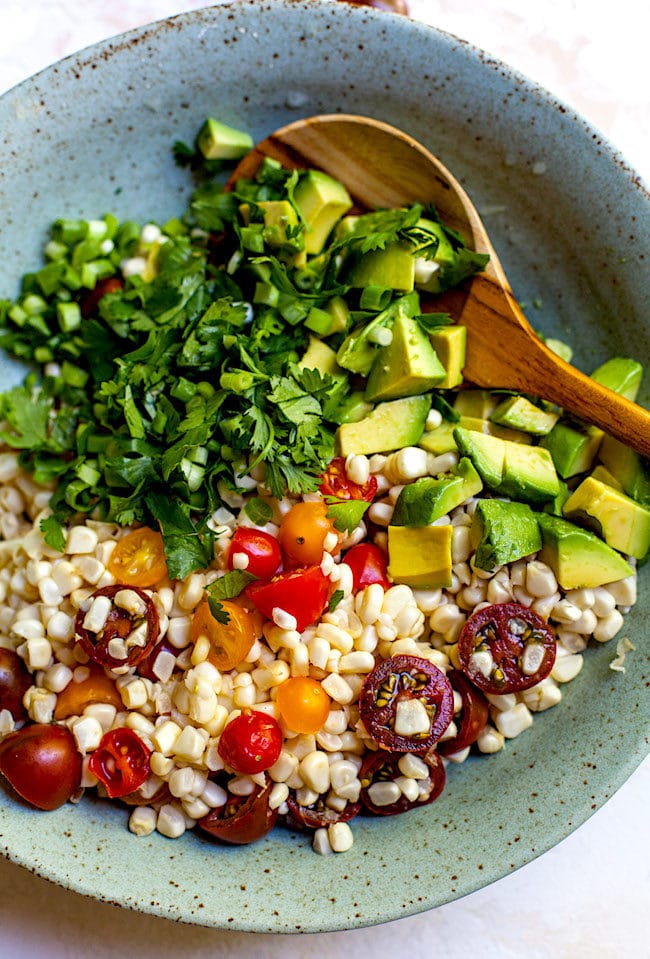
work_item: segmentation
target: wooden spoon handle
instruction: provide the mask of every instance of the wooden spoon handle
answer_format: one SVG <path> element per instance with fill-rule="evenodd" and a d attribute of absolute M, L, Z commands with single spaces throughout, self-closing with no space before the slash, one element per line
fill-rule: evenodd
<path fill-rule="evenodd" d="M 470 284 L 459 320 L 469 328 L 465 377 L 479 387 L 510 389 L 531 394 L 565 407 L 585 422 L 593 424 L 630 446 L 646 457 L 650 457 L 650 412 L 598 383 L 559 357 L 542 342 L 526 319 L 506 283 L 491 272 L 475 276 Z"/>

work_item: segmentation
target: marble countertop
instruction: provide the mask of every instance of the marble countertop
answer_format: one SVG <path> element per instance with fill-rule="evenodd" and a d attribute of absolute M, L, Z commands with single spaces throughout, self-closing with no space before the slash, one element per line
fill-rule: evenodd
<path fill-rule="evenodd" d="M 554 850 L 507 877 L 470 896 L 427 913 L 374 928 L 294 938 L 224 932 L 178 925 L 82 898 L 57 887 L 0 858 L 0 959 L 30 955 L 45 959 L 84 959 L 91 952 L 96 959 L 124 954 L 162 959 L 179 956 L 301 959 L 316 953 L 326 959 L 354 950 L 361 956 L 377 953 L 412 959 L 429 959 L 434 951 L 447 959 L 463 959 L 479 953 L 483 959 L 614 959 L 648 955 L 647 905 L 650 894 L 650 758 L 603 808 Z M 609 138 L 648 183 L 650 179 L 650 71 L 647 42 L 650 14 L 641 14 L 638 0 L 549 0 L 535 4 L 512 0 L 409 0 L 412 15 L 478 45 L 535 80 L 583 114 Z M 147 22 L 210 3 L 167 0 L 0 0 L 0 93 L 50 63 L 93 42 Z"/>

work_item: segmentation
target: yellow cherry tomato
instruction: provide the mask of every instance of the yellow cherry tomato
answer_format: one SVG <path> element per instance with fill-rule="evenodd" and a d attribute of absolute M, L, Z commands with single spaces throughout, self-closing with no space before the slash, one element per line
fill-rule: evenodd
<path fill-rule="evenodd" d="M 108 561 L 107 568 L 118 583 L 143 588 L 151 587 L 166 578 L 168 574 L 162 537 L 160 533 L 143 526 L 131 532 L 118 541 Z"/>
<path fill-rule="evenodd" d="M 302 502 L 295 504 L 282 519 L 279 531 L 279 542 L 285 558 L 294 566 L 308 566 L 317 565 L 321 562 L 324 541 L 327 535 L 335 530 L 332 521 L 327 516 L 328 505 L 322 501 Z"/>
<path fill-rule="evenodd" d="M 191 639 L 195 646 L 204 636 L 209 642 L 208 661 L 222 672 L 231 670 L 244 659 L 252 647 L 256 637 L 255 623 L 253 618 L 241 605 L 224 600 L 220 604 L 229 618 L 228 623 L 220 623 L 212 614 L 206 599 L 195 610 L 191 624 Z"/>
<path fill-rule="evenodd" d="M 331 700 L 318 681 L 308 677 L 294 677 L 287 680 L 278 687 L 276 697 L 276 704 L 279 712 L 287 727 L 296 733 L 315 733 L 322 727 L 326 720 L 330 710 Z"/>
<path fill-rule="evenodd" d="M 103 703 L 112 705 L 118 710 L 123 709 L 123 702 L 113 679 L 109 677 L 101 667 L 92 664 L 88 667 L 89 673 L 87 678 L 79 682 L 72 680 L 67 685 L 58 695 L 53 717 L 56 720 L 66 719 L 72 716 L 81 716 L 86 706 L 96 703 Z"/>

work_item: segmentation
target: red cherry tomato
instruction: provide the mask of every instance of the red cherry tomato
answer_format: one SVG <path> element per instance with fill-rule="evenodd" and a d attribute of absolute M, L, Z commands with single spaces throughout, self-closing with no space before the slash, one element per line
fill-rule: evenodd
<path fill-rule="evenodd" d="M 329 465 L 321 479 L 320 491 L 323 496 L 330 496 L 346 500 L 364 500 L 368 503 L 372 501 L 377 492 L 378 485 L 376 477 L 371 475 L 365 484 L 358 484 L 347 478 L 345 466 L 345 457 L 336 457 Z"/>
<path fill-rule="evenodd" d="M 488 721 L 489 711 L 488 703 L 484 695 L 458 670 L 450 670 L 446 675 L 452 686 L 461 696 L 462 702 L 460 717 L 455 719 L 458 730 L 457 735 L 438 744 L 437 749 L 441 755 L 447 756 L 457 752 L 475 743 L 478 737 Z"/>
<path fill-rule="evenodd" d="M 32 678 L 22 659 L 15 651 L 5 648 L 0 648 L 0 710 L 4 709 L 8 710 L 16 721 L 26 718 L 27 713 L 23 705 L 23 696 L 32 684 Z"/>
<path fill-rule="evenodd" d="M 339 822 L 348 822 L 358 814 L 362 807 L 360 802 L 348 802 L 343 810 L 336 810 L 326 806 L 321 797 L 310 806 L 303 806 L 298 803 L 295 792 L 291 791 L 287 800 L 290 820 L 298 826 L 310 829 L 326 828 L 330 825 Z"/>
<path fill-rule="evenodd" d="M 551 672 L 556 657 L 556 641 L 554 631 L 547 621 L 532 610 L 517 603 L 489 605 L 470 616 L 459 635 L 458 654 L 461 670 L 475 686 L 487 693 L 496 694 L 515 692 L 527 689 L 540 682 Z"/>
<path fill-rule="evenodd" d="M 282 552 L 289 565 L 297 567 L 304 567 L 320 563 L 323 554 L 325 539 L 331 532 L 335 532 L 332 520 L 327 516 L 328 506 L 324 501 L 297 502 L 285 515 L 280 523 L 279 540 Z"/>
<path fill-rule="evenodd" d="M 236 530 L 232 540 L 228 555 L 228 569 L 233 569 L 233 558 L 236 553 L 244 553 L 248 558 L 248 563 L 246 571 L 261 579 L 268 579 L 277 573 L 281 565 L 281 555 L 279 541 L 266 531 L 240 526 Z"/>
<path fill-rule="evenodd" d="M 258 787 L 248 796 L 229 795 L 226 805 L 214 809 L 199 821 L 199 826 L 212 837 L 226 843 L 239 845 L 253 842 L 261 838 L 271 830 L 278 818 L 278 810 L 269 808 L 269 798 L 273 784 L 269 776 L 265 774 L 265 787 Z"/>
<path fill-rule="evenodd" d="M 240 714 L 226 725 L 219 740 L 218 751 L 225 764 L 236 772 L 251 775 L 266 770 L 275 763 L 280 754 L 283 738 L 280 726 L 274 718 L 259 711 L 252 710 Z"/>
<path fill-rule="evenodd" d="M 247 596 L 268 619 L 273 619 L 273 609 L 280 608 L 296 618 L 297 630 L 301 632 L 317 620 L 325 609 L 328 601 L 330 586 L 330 580 L 322 572 L 320 566 L 315 565 L 302 569 L 298 569 L 279 574 L 266 582 L 256 582 L 249 584 L 246 590 Z"/>
<path fill-rule="evenodd" d="M 353 588 L 355 592 L 375 583 L 379 583 L 386 590 L 392 585 L 387 576 L 387 555 L 381 548 L 371 543 L 361 543 L 349 549 L 344 555 L 343 562 L 351 568 L 353 577 Z"/>
<path fill-rule="evenodd" d="M 79 788 L 82 769 L 82 760 L 72 733 L 66 726 L 43 724 L 32 724 L 7 735 L 0 743 L 0 771 L 19 795 L 30 804 L 44 810 L 53 810 L 67 802 Z"/>
<path fill-rule="evenodd" d="M 99 589 L 92 594 L 91 601 L 100 596 L 106 596 L 113 600 L 120 591 L 127 590 L 136 593 L 144 604 L 144 613 L 140 615 L 133 615 L 126 610 L 113 604 L 103 629 L 96 633 L 90 631 L 84 627 L 85 611 L 81 609 L 77 613 L 75 621 L 75 637 L 84 651 L 92 661 L 109 668 L 136 665 L 146 657 L 158 641 L 159 633 L 159 619 L 157 611 L 150 597 L 138 587 L 117 584 Z M 126 640 L 127 655 L 123 658 L 116 657 L 109 652 L 110 641 L 117 638 Z M 144 644 L 128 645 L 128 636 L 142 623 L 146 623 L 146 634 Z"/>
<path fill-rule="evenodd" d="M 416 800 L 409 800 L 403 793 L 395 802 L 385 805 L 377 805 L 372 800 L 370 790 L 374 783 L 395 780 L 402 775 L 398 763 L 404 753 L 390 753 L 380 750 L 366 756 L 360 771 L 359 776 L 362 786 L 360 797 L 362 803 L 366 810 L 372 813 L 385 816 L 399 814 L 420 806 L 427 805 L 437 799 L 444 789 L 446 776 L 444 764 L 435 751 L 431 750 L 423 758 L 430 770 L 428 779 L 418 780 L 420 794 Z"/>
<path fill-rule="evenodd" d="M 104 295 L 123 289 L 124 283 L 120 277 L 108 277 L 98 281 L 93 289 L 85 292 L 80 302 L 81 315 L 85 319 L 92 317 L 97 310 L 99 302 Z"/>
<path fill-rule="evenodd" d="M 379 746 L 390 751 L 424 753 L 439 740 L 453 718 L 453 689 L 442 671 L 425 659 L 408 655 L 398 655 L 380 662 L 365 678 L 359 698 L 359 714 L 369 734 Z M 405 712 L 410 710 L 417 704 L 417 714 L 422 715 L 422 707 L 428 718 L 427 728 L 413 733 L 403 732 L 400 723 Z"/>
<path fill-rule="evenodd" d="M 134 731 L 126 726 L 110 730 L 104 734 L 97 748 L 90 756 L 88 766 L 93 775 L 102 783 L 110 798 L 119 798 L 136 790 L 148 777 L 150 770 L 150 760 L 151 751 Z"/>

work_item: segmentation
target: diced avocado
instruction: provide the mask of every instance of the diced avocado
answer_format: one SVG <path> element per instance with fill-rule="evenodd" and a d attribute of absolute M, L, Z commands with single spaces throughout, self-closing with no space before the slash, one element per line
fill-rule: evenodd
<path fill-rule="evenodd" d="M 605 435 L 599 449 L 599 457 L 602 462 L 620 484 L 626 494 L 645 506 L 650 506 L 650 473 L 645 462 L 638 453 L 609 435 Z"/>
<path fill-rule="evenodd" d="M 377 314 L 368 322 L 363 322 L 353 328 L 343 341 L 338 351 L 337 357 L 339 365 L 344 368 L 367 377 L 376 358 L 379 348 L 376 341 L 381 337 L 383 328 L 391 329 L 396 316 L 400 313 L 413 317 L 419 313 L 419 298 L 417 293 L 413 292 L 390 302 L 388 307 Z"/>
<path fill-rule="evenodd" d="M 500 403 L 490 415 L 490 420 L 494 423 L 507 427 L 536 435 L 543 435 L 548 434 L 558 420 L 560 414 L 543 410 L 534 404 L 524 396 L 512 396 Z"/>
<path fill-rule="evenodd" d="M 489 419 L 490 415 L 496 407 L 498 402 L 497 398 L 489 391 L 482 389 L 466 389 L 458 392 L 454 401 L 454 408 L 460 416 L 474 417 L 483 420 Z"/>
<path fill-rule="evenodd" d="M 395 526 L 424 526 L 432 523 L 444 516 L 473 496 L 477 495 L 484 487 L 479 475 L 468 458 L 463 457 L 447 476 L 436 477 L 423 477 L 405 485 L 401 491 L 396 502 L 391 522 Z"/>
<path fill-rule="evenodd" d="M 268 246 L 275 248 L 285 248 L 298 251 L 303 250 L 303 237 L 297 230 L 299 223 L 298 217 L 295 209 L 289 201 L 284 200 L 259 201 L 257 205 L 263 211 L 264 223 L 263 237 Z"/>
<path fill-rule="evenodd" d="M 563 516 L 563 507 L 570 494 L 567 483 L 558 478 L 559 486 L 559 493 L 551 500 L 543 505 L 544 512 L 557 516 Z"/>
<path fill-rule="evenodd" d="M 432 430 L 424 432 L 418 444 L 419 447 L 436 455 L 439 455 L 456 450 L 457 446 L 454 436 L 454 431 L 458 423 L 447 421 L 443 421 L 439 426 Z"/>
<path fill-rule="evenodd" d="M 458 449 L 453 433 L 456 425 L 465 429 L 484 433 L 523 444 L 532 444 L 532 435 L 502 427 L 487 420 L 483 420 L 467 416 L 461 416 L 460 420 L 456 423 L 444 420 L 439 427 L 424 433 L 418 445 L 422 448 L 437 455 Z"/>
<path fill-rule="evenodd" d="M 342 423 L 337 432 L 337 439 L 340 455 L 345 456 L 355 453 L 366 454 L 390 451 L 417 444 L 424 430 L 424 425 L 431 406 L 430 396 L 414 396 L 378 404 L 369 415 L 354 423 Z"/>
<path fill-rule="evenodd" d="M 437 386 L 441 389 L 451 389 L 461 384 L 463 379 L 463 370 L 466 358 L 466 351 L 467 329 L 462 324 L 453 326 L 443 327 L 430 333 L 429 337 L 436 353 L 445 370 L 445 377 Z"/>
<path fill-rule="evenodd" d="M 352 287 L 362 287 L 376 286 L 408 293 L 414 289 L 414 259 L 411 246 L 407 243 L 400 241 L 387 244 L 384 249 L 377 249 L 361 255 L 351 267 L 346 280 Z"/>
<path fill-rule="evenodd" d="M 373 411 L 373 405 L 367 402 L 362 391 L 353 391 L 340 402 L 332 412 L 331 419 L 338 424 L 351 423 L 357 422 L 368 416 Z"/>
<path fill-rule="evenodd" d="M 388 526 L 388 554 L 389 558 L 388 573 L 391 579 L 396 583 L 404 584 L 416 588 L 433 589 L 450 586 L 452 582 L 452 525 L 442 525 L 440 526 Z"/>
<path fill-rule="evenodd" d="M 505 440 L 461 427 L 455 427 L 454 436 L 458 447 L 462 454 L 469 457 L 484 482 L 489 488 L 498 491 L 502 482 L 505 465 Z"/>
<path fill-rule="evenodd" d="M 551 350 L 567 362 L 570 363 L 573 356 L 573 349 L 565 342 L 555 338 L 543 338 L 546 345 Z"/>
<path fill-rule="evenodd" d="M 458 427 L 453 431 L 460 451 L 469 457 L 487 486 L 496 491 L 515 498 L 540 503 L 551 500 L 559 493 L 560 485 L 550 454 L 537 446 L 530 446 Z"/>
<path fill-rule="evenodd" d="M 557 471 L 562 478 L 566 479 L 589 470 L 592 465 L 599 448 L 603 433 L 599 430 L 588 427 L 582 429 L 564 422 L 559 421 L 549 433 L 541 438 L 539 445 L 550 452 Z"/>
<path fill-rule="evenodd" d="M 591 472 L 591 477 L 621 492 L 625 492 L 624 488 L 617 478 L 604 466 L 602 464 L 598 464 Z"/>
<path fill-rule="evenodd" d="M 346 241 L 354 235 L 357 223 L 359 219 L 359 215 L 348 215 L 339 220 L 334 229 L 334 239 L 337 241 Z"/>
<path fill-rule="evenodd" d="M 206 159 L 238 159 L 242 157 L 252 149 L 254 144 L 251 136 L 244 132 L 228 126 L 212 118 L 208 118 L 203 125 L 197 137 L 197 147 Z"/>
<path fill-rule="evenodd" d="M 318 370 L 322 373 L 331 375 L 342 372 L 336 361 L 336 351 L 332 349 L 329 345 L 316 337 L 310 336 L 307 350 L 297 365 L 302 369 L 314 369 Z"/>
<path fill-rule="evenodd" d="M 640 559 L 644 558 L 650 547 L 650 512 L 631 498 L 590 476 L 583 480 L 566 502 L 563 509 L 564 516 L 571 521 L 591 529 L 605 540 L 607 544 L 618 551 Z"/>
<path fill-rule="evenodd" d="M 445 371 L 436 354 L 427 335 L 416 320 L 407 315 L 403 310 L 398 310 L 392 329 L 392 339 L 390 345 L 378 349 L 366 386 L 366 397 L 369 401 L 388 400 L 424 393 L 444 379 Z"/>
<path fill-rule="evenodd" d="M 302 175 L 294 191 L 294 201 L 306 224 L 306 229 L 304 238 L 305 250 L 308 254 L 317 254 L 321 252 L 329 235 L 337 222 L 352 207 L 352 201 L 345 187 L 339 182 L 321 171 L 310 170 Z"/>
<path fill-rule="evenodd" d="M 590 374 L 592 379 L 630 400 L 635 401 L 639 390 L 643 373 L 643 368 L 641 364 L 633 359 L 621 357 L 614 357 L 607 361 Z"/>
<path fill-rule="evenodd" d="M 342 296 L 335 296 L 320 308 L 313 307 L 305 320 L 305 326 L 312 330 L 322 337 L 346 331 L 350 316 L 350 310 Z"/>
<path fill-rule="evenodd" d="M 452 268 L 455 262 L 456 254 L 452 245 L 441 224 L 422 217 L 418 222 L 418 227 L 434 235 L 438 242 L 438 246 L 433 258 L 427 259 L 422 258 L 418 263 L 418 275 L 416 283 L 418 288 L 431 293 L 441 292 L 445 285 L 440 281 L 446 269 Z"/>
<path fill-rule="evenodd" d="M 633 570 L 620 554 L 601 540 L 594 534 L 562 518 L 538 512 L 537 517 L 542 537 L 542 549 L 539 554 L 539 558 L 551 567 L 562 589 L 593 588 L 620 580 L 632 574 Z"/>
<path fill-rule="evenodd" d="M 529 446 L 532 442 L 532 434 L 516 430 L 494 423 L 489 419 L 480 419 L 469 416 L 461 416 L 460 420 L 458 425 L 466 429 L 484 433 L 506 440 Z"/>
<path fill-rule="evenodd" d="M 472 542 L 475 549 L 474 564 L 480 569 L 488 571 L 539 551 L 542 545 L 541 534 L 535 513 L 527 504 L 496 499 L 482 499 L 477 502 L 471 529 Z"/>

